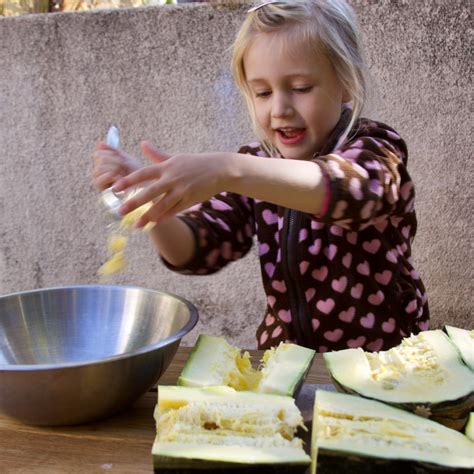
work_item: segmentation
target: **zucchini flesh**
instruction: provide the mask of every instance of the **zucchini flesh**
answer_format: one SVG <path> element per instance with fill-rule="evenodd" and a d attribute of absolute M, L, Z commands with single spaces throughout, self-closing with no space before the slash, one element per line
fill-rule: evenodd
<path fill-rule="evenodd" d="M 474 413 L 472 412 L 471 412 L 467 423 L 465 429 L 465 435 L 472 441 L 474 441 Z"/>
<path fill-rule="evenodd" d="M 240 390 L 279 394 L 281 395 L 294 396 L 301 386 L 314 358 L 315 351 L 295 344 L 281 343 L 276 347 L 265 351 L 258 371 L 252 367 L 249 353 L 231 345 L 222 337 L 200 335 L 184 367 L 178 380 L 178 385 L 183 386 L 198 387 L 226 385 L 235 389 Z"/>
<path fill-rule="evenodd" d="M 377 401 L 346 394 L 317 390 L 314 406 L 312 440 L 312 461 L 311 472 L 320 474 L 340 472 L 382 473 L 411 472 L 454 472 L 471 473 L 474 468 L 474 443 L 462 434 L 432 421 Z"/>
<path fill-rule="evenodd" d="M 157 425 L 157 434 L 152 450 L 155 470 L 160 472 L 164 470 L 213 469 L 232 469 L 253 467 L 264 468 L 270 466 L 280 466 L 284 472 L 290 465 L 296 469 L 309 467 L 310 459 L 304 450 L 302 440 L 295 436 L 297 429 L 304 426 L 302 417 L 292 398 L 278 395 L 238 391 L 228 387 L 208 387 L 204 388 L 186 387 L 158 386 L 158 403 L 155 410 L 155 417 Z"/>
<path fill-rule="evenodd" d="M 447 325 L 445 325 L 445 329 L 449 337 L 454 344 L 460 352 L 461 356 L 465 363 L 470 369 L 474 371 L 474 330 L 468 330 Z"/>
<path fill-rule="evenodd" d="M 437 421 L 447 426 L 460 430 L 464 427 L 469 413 L 474 407 L 474 374 L 462 361 L 458 351 L 448 337 L 440 330 L 420 332 L 418 335 L 403 339 L 401 344 L 387 351 L 375 353 L 367 353 L 360 349 L 350 349 L 334 352 L 325 353 L 324 357 L 327 367 L 338 390 L 382 401 Z"/>

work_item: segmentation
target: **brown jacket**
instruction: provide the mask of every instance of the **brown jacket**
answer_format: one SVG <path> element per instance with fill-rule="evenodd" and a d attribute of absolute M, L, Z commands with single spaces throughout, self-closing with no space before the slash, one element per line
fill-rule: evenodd
<path fill-rule="evenodd" d="M 313 159 L 321 168 L 327 189 L 322 215 L 312 215 L 232 193 L 223 193 L 189 210 L 181 217 L 194 231 L 198 250 L 193 260 L 184 268 L 168 267 L 183 274 L 208 274 L 216 272 L 229 263 L 240 258 L 248 252 L 256 235 L 258 245 L 263 284 L 267 297 L 267 310 L 257 331 L 258 348 L 265 349 L 283 340 L 296 342 L 321 352 L 358 346 L 370 351 L 385 350 L 399 343 L 402 337 L 429 328 L 429 314 L 425 289 L 411 259 L 411 245 L 416 232 L 417 223 L 414 208 L 414 187 L 407 170 L 407 151 L 405 143 L 394 130 L 383 124 L 360 118 L 350 135 L 350 139 L 338 149 L 334 147 L 348 119 L 346 111 L 321 153 Z M 242 147 L 239 152 L 265 157 L 258 143 Z"/>

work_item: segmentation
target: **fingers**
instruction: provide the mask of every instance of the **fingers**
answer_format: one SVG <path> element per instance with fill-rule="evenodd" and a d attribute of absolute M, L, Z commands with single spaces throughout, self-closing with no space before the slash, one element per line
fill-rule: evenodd
<path fill-rule="evenodd" d="M 107 169 L 115 169 L 119 170 L 123 165 L 123 158 L 116 153 L 106 150 L 101 151 L 97 151 L 93 153 L 93 156 L 95 163 L 93 172 L 95 175 L 100 174 Z"/>
<path fill-rule="evenodd" d="M 127 199 L 119 209 L 120 214 L 124 215 L 129 213 L 141 206 L 149 202 L 157 201 L 157 200 L 161 199 L 161 196 L 165 191 L 161 182 L 156 181 L 145 188 L 141 190 L 135 195 Z M 114 184 L 113 191 L 117 193 L 117 188 Z"/>
<path fill-rule="evenodd" d="M 143 214 L 135 224 L 135 228 L 141 228 L 146 226 L 150 222 L 157 223 L 167 218 L 172 217 L 186 208 L 183 204 L 183 202 L 178 194 L 171 191 L 170 192 L 161 196 L 158 202 L 153 205 L 147 212 Z"/>
<path fill-rule="evenodd" d="M 104 190 L 108 188 L 114 184 L 120 177 L 115 174 L 116 173 L 110 172 L 105 172 L 96 176 L 95 177 L 93 183 L 99 190 Z"/>
<path fill-rule="evenodd" d="M 105 150 L 116 151 L 116 149 L 108 145 L 104 142 L 99 142 L 96 146 L 96 150 Z"/>
<path fill-rule="evenodd" d="M 148 141 L 145 141 L 140 144 L 143 155 L 153 162 L 160 163 L 167 160 L 171 155 L 156 148 Z"/>
<path fill-rule="evenodd" d="M 147 167 L 142 168 L 128 175 L 123 177 L 114 185 L 113 190 L 115 192 L 119 192 L 124 190 L 128 188 L 151 180 L 160 178 L 161 174 L 161 169 L 157 166 L 152 165 Z"/>
<path fill-rule="evenodd" d="M 102 190 L 112 185 L 121 175 L 121 161 L 113 152 L 106 149 L 97 150 L 93 154 L 94 162 L 94 166 L 92 174 L 93 180 L 93 185 L 100 190 Z"/>

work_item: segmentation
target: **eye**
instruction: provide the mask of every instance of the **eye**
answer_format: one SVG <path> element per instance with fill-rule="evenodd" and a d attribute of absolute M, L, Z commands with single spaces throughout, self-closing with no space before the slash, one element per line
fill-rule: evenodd
<path fill-rule="evenodd" d="M 311 91 L 313 87 L 314 86 L 306 86 L 304 87 L 297 87 L 293 88 L 293 91 L 297 93 L 306 93 Z"/>
<path fill-rule="evenodd" d="M 254 93 L 256 98 L 262 98 L 270 96 L 271 92 L 272 91 L 257 91 Z"/>

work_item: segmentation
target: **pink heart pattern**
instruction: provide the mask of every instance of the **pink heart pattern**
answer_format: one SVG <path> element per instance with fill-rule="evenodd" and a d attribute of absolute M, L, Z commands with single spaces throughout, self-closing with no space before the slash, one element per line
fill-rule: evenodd
<path fill-rule="evenodd" d="M 374 277 L 376 281 L 380 284 L 385 286 L 389 284 L 393 275 L 391 271 L 387 270 L 382 271 L 384 272 L 379 273 L 375 273 Z"/>
<path fill-rule="evenodd" d="M 429 330 L 430 326 L 430 321 L 428 320 L 424 321 L 420 321 L 418 324 L 418 326 L 422 332 L 423 331 Z"/>
<path fill-rule="evenodd" d="M 292 321 L 291 312 L 288 310 L 281 310 L 279 311 L 278 312 L 278 317 L 283 321 L 286 323 L 288 323 Z"/>
<path fill-rule="evenodd" d="M 301 261 L 299 265 L 301 275 L 304 275 L 306 272 L 310 264 L 310 262 L 306 261 Z"/>
<path fill-rule="evenodd" d="M 363 289 L 364 287 L 362 283 L 358 283 L 352 288 L 351 289 L 351 296 L 356 299 L 360 299 L 362 294 Z"/>
<path fill-rule="evenodd" d="M 304 228 L 300 230 L 299 235 L 299 242 L 303 242 L 308 236 L 308 230 L 305 228 Z"/>
<path fill-rule="evenodd" d="M 275 321 L 275 317 L 271 314 L 267 314 L 266 318 L 265 319 L 265 325 L 268 326 L 272 326 Z"/>
<path fill-rule="evenodd" d="M 383 346 L 383 339 L 379 338 L 367 344 L 366 346 L 368 350 L 373 352 L 377 352 L 381 350 Z"/>
<path fill-rule="evenodd" d="M 355 245 L 357 244 L 358 236 L 356 232 L 351 232 L 347 234 L 346 238 L 349 243 L 353 245 Z"/>
<path fill-rule="evenodd" d="M 354 339 L 349 339 L 347 342 L 347 346 L 350 348 L 357 348 L 363 346 L 366 340 L 366 337 L 364 336 L 359 336 L 358 338 Z"/>
<path fill-rule="evenodd" d="M 326 278 L 328 274 L 328 267 L 324 266 L 323 266 L 318 269 L 315 269 L 311 274 L 314 279 L 320 282 L 323 282 Z"/>
<path fill-rule="evenodd" d="M 348 253 L 345 254 L 342 260 L 343 265 L 348 269 L 350 268 L 352 260 L 352 254 L 348 252 Z"/>
<path fill-rule="evenodd" d="M 364 261 L 364 262 L 358 265 L 357 264 L 356 271 L 362 275 L 367 276 L 370 274 L 370 267 L 368 262 L 366 261 Z"/>
<path fill-rule="evenodd" d="M 269 252 L 270 248 L 270 247 L 268 244 L 264 243 L 259 243 L 258 250 L 259 248 L 259 256 L 263 256 Z"/>
<path fill-rule="evenodd" d="M 395 180 L 391 173 L 404 166 L 403 148 L 398 144 L 384 148 L 401 137 L 389 131 L 378 130 L 377 137 L 360 135 L 343 148 L 335 150 L 327 156 L 314 158 L 321 166 L 329 192 L 321 214 L 301 213 L 293 223 L 298 223 L 299 228 L 287 225 L 288 211 L 278 206 L 256 199 L 225 193 L 188 211 L 192 217 L 204 220 L 205 227 L 198 225 L 199 258 L 207 265 L 194 269 L 194 273 L 209 274 L 205 266 L 215 272 L 224 264 L 248 254 L 248 244 L 256 234 L 264 286 L 266 290 L 268 310 L 257 333 L 257 343 L 265 349 L 285 339 L 297 342 L 290 307 L 297 292 L 296 304 L 309 309 L 307 326 L 312 329 L 311 344 L 322 351 L 361 347 L 365 350 L 380 350 L 398 339 L 402 317 L 405 330 L 429 327 L 426 292 L 411 257 L 411 246 L 416 223 L 412 212 L 414 189 L 406 173 L 400 173 L 401 180 Z M 411 285 L 412 297 L 389 298 L 388 293 L 405 291 L 407 285 Z M 237 207 L 244 219 L 234 226 L 232 216 Z M 405 301 L 400 305 L 392 307 L 392 301 Z M 394 161 L 387 148 L 397 155 Z M 404 278 L 403 287 L 397 278 Z"/>
<path fill-rule="evenodd" d="M 343 232 L 343 229 L 340 227 L 336 225 L 332 225 L 331 227 L 330 225 L 330 233 L 337 236 L 342 236 Z"/>
<path fill-rule="evenodd" d="M 320 251 L 322 242 L 321 239 L 316 239 L 313 244 L 308 248 L 309 252 L 313 255 L 318 255 Z"/>
<path fill-rule="evenodd" d="M 271 335 L 271 338 L 274 339 L 278 337 L 282 334 L 283 330 L 281 326 L 277 326 L 273 331 Z"/>
<path fill-rule="evenodd" d="M 363 249 L 369 253 L 374 254 L 380 249 L 381 243 L 379 239 L 374 239 L 372 240 L 363 242 Z"/>
<path fill-rule="evenodd" d="M 373 313 L 368 313 L 368 314 L 360 319 L 360 324 L 364 327 L 369 329 L 373 327 L 375 322 L 375 317 Z"/>
<path fill-rule="evenodd" d="M 338 316 L 340 320 L 346 323 L 351 323 L 355 316 L 355 307 L 351 306 L 353 307 L 351 307 L 344 311 L 341 311 Z"/>
<path fill-rule="evenodd" d="M 339 279 L 334 279 L 331 284 L 331 286 L 333 290 L 339 293 L 343 293 L 346 288 L 347 284 L 347 276 L 343 276 Z"/>
<path fill-rule="evenodd" d="M 265 209 L 262 214 L 263 219 L 267 225 L 272 225 L 277 223 L 278 221 L 278 214 L 274 213 L 271 211 L 267 209 Z"/>
<path fill-rule="evenodd" d="M 405 310 L 407 313 L 413 313 L 417 308 L 417 301 L 418 300 L 414 299 L 410 301 L 406 307 Z"/>
<path fill-rule="evenodd" d="M 336 205 L 333 211 L 332 216 L 334 219 L 339 219 L 343 217 L 346 209 L 347 209 L 348 205 L 349 204 L 345 201 L 339 201 Z"/>
<path fill-rule="evenodd" d="M 306 290 L 305 295 L 306 301 L 308 302 L 312 300 L 316 292 L 317 291 L 313 288 L 308 288 L 310 289 Z"/>
<path fill-rule="evenodd" d="M 277 291 L 280 293 L 286 293 L 287 289 L 285 282 L 283 281 L 274 280 L 273 282 L 272 280 L 272 287 Z"/>
<path fill-rule="evenodd" d="M 271 277 L 272 279 L 275 270 L 275 266 L 273 263 L 269 262 L 267 263 L 266 263 L 264 267 L 265 271 L 270 279 Z"/>
<path fill-rule="evenodd" d="M 273 308 L 273 307 L 275 304 L 276 300 L 275 296 L 271 295 L 268 295 L 267 298 L 267 302 L 269 306 Z"/>
<path fill-rule="evenodd" d="M 324 249 L 324 253 L 329 260 L 333 260 L 337 252 L 337 246 L 333 244 L 330 245 Z"/>
<path fill-rule="evenodd" d="M 369 295 L 368 300 L 369 303 L 375 306 L 377 306 L 381 304 L 384 300 L 385 298 L 383 293 L 379 290 L 377 293 Z"/>
<path fill-rule="evenodd" d="M 332 311 L 335 305 L 335 301 L 331 298 L 329 298 L 325 300 L 319 300 L 316 305 L 317 309 L 321 312 L 327 315 L 328 314 Z"/>
<path fill-rule="evenodd" d="M 395 319 L 393 318 L 389 318 L 389 320 L 382 323 L 382 330 L 387 333 L 393 333 L 395 329 L 396 323 Z"/>
<path fill-rule="evenodd" d="M 326 331 L 324 334 L 324 338 L 329 341 L 334 342 L 336 342 L 340 340 L 343 335 L 343 331 L 339 328 L 332 331 Z"/>

